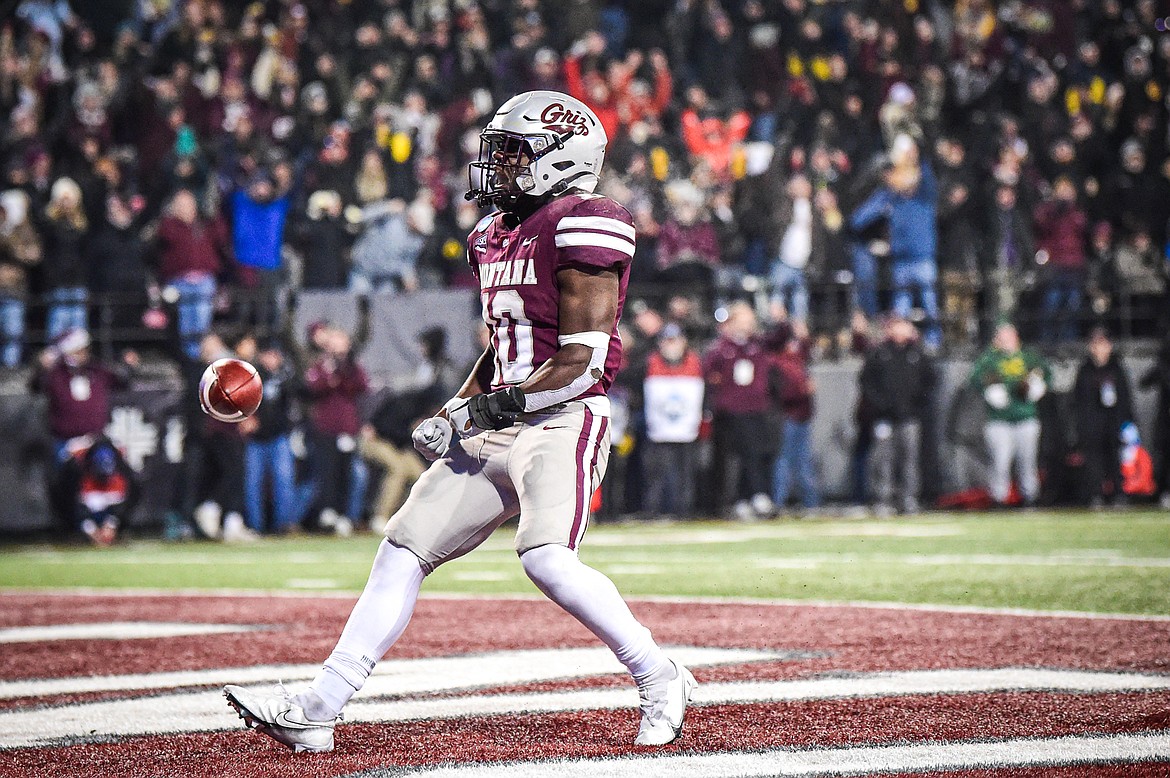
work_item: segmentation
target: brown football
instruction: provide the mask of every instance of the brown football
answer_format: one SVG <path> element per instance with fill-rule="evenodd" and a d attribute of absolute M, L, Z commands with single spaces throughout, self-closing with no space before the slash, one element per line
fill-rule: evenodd
<path fill-rule="evenodd" d="M 233 358 L 224 358 L 214 362 L 207 367 L 200 382 L 199 397 L 203 411 L 217 420 L 228 422 L 239 422 L 254 414 L 261 402 L 263 393 L 262 382 L 255 368 L 246 361 Z"/>

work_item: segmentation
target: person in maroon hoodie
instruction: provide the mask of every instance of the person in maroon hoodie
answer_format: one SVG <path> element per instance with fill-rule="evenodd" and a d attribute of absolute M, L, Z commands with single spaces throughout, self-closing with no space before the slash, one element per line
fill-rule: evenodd
<path fill-rule="evenodd" d="M 1077 317 L 1080 311 L 1087 266 L 1085 248 L 1089 218 L 1077 204 L 1077 190 L 1071 179 L 1061 175 L 1053 183 L 1053 198 L 1037 206 L 1034 213 L 1038 247 L 1038 258 L 1046 268 L 1047 277 L 1043 300 L 1043 336 L 1047 342 L 1075 340 L 1077 336 Z"/>
<path fill-rule="evenodd" d="M 217 287 L 217 278 L 224 266 L 224 259 L 229 256 L 230 246 L 227 231 L 220 220 L 207 222 L 201 219 L 197 200 L 190 190 L 180 189 L 173 197 L 166 213 L 158 224 L 157 237 L 158 280 L 177 294 L 178 327 L 183 349 L 192 360 L 198 358 L 201 338 L 210 329 L 213 312 L 213 302 Z"/>
<path fill-rule="evenodd" d="M 774 507 L 770 495 L 769 467 L 775 447 L 771 411 L 775 406 L 778 383 L 777 365 L 758 332 L 755 312 L 748 303 L 740 301 L 730 305 L 718 339 L 711 346 L 704 358 L 704 372 L 708 405 L 713 413 L 714 456 L 721 506 L 734 499 L 733 515 L 742 520 L 770 517 Z M 727 467 L 734 460 L 738 465 L 736 481 L 730 477 Z"/>
<path fill-rule="evenodd" d="M 814 408 L 815 383 L 809 372 L 808 365 L 810 345 L 807 326 L 801 321 L 795 321 L 789 336 L 775 358 L 780 377 L 780 406 L 783 417 L 783 427 L 781 449 L 773 467 L 772 498 L 778 510 L 783 510 L 790 495 L 791 482 L 794 476 L 799 488 L 802 506 L 806 511 L 816 509 L 821 503 L 816 479 L 811 441 L 812 419 Z"/>
<path fill-rule="evenodd" d="M 343 536 L 352 531 L 352 522 L 360 517 L 364 496 L 365 475 L 363 462 L 356 452 L 361 425 L 357 402 L 368 389 L 368 376 L 352 355 L 351 339 L 348 333 L 333 325 L 325 325 L 318 332 L 315 340 L 323 346 L 322 352 L 305 373 L 304 385 L 310 400 L 309 414 L 318 490 L 318 502 L 322 507 L 319 524 Z"/>
<path fill-rule="evenodd" d="M 102 434 L 110 419 L 113 393 L 127 385 L 130 371 L 138 364 L 137 353 L 128 350 L 123 356 L 123 364 L 118 367 L 105 366 L 91 358 L 89 332 L 77 328 L 64 331 L 40 357 L 40 371 L 33 377 L 33 389 L 46 396 L 48 427 L 53 440 L 53 467 L 49 485 L 50 504 L 63 525 L 71 525 L 79 474 L 69 466 L 75 456 L 87 450 Z"/>

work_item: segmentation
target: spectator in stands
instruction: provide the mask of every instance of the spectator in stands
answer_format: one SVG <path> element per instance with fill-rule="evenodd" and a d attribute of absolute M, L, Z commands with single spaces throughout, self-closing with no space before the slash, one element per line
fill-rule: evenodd
<path fill-rule="evenodd" d="M 1114 251 L 1109 288 L 1114 290 L 1123 309 L 1121 313 L 1131 319 L 1151 325 L 1158 321 L 1159 307 L 1164 305 L 1168 266 L 1166 257 L 1154 247 L 1149 232 L 1142 231 L 1123 237 Z M 1148 335 L 1152 333 L 1152 328 L 1145 326 L 1137 334 Z"/>
<path fill-rule="evenodd" d="M 1122 362 L 1114 352 L 1112 342 L 1104 327 L 1096 327 L 1089 336 L 1088 355 L 1078 369 L 1073 390 L 1073 400 L 1076 413 L 1077 448 L 1083 459 L 1085 497 L 1090 506 L 1099 509 L 1108 498 L 1117 506 L 1126 501 L 1122 488 L 1120 467 L 1121 427 L 1133 419 L 1132 397 L 1128 375 Z"/>
<path fill-rule="evenodd" d="M 1045 321 L 1044 338 L 1046 342 L 1067 341 L 1077 338 L 1078 323 L 1087 268 L 1085 249 L 1088 225 L 1087 214 L 1077 205 L 1077 191 L 1072 179 L 1062 175 L 1054 182 L 1050 199 L 1037 206 L 1034 213 L 1038 249 L 1037 260 L 1043 267 L 1044 281 L 1043 316 Z"/>
<path fill-rule="evenodd" d="M 346 286 L 349 267 L 349 247 L 352 241 L 346 223 L 342 217 L 342 202 L 339 194 L 331 190 L 320 190 L 311 194 L 308 199 L 305 218 L 297 221 L 294 230 L 294 240 L 301 250 L 303 259 L 301 277 L 301 287 L 305 289 L 340 289 Z"/>
<path fill-rule="evenodd" d="M 687 105 L 680 118 L 682 136 L 688 150 L 696 159 L 704 162 L 713 175 L 720 177 L 727 175 L 731 161 L 733 148 L 745 139 L 751 123 L 750 117 L 745 111 L 721 112 L 712 104 L 704 87 L 699 85 L 692 85 L 687 89 L 685 97 Z"/>
<path fill-rule="evenodd" d="M 139 490 L 135 476 L 122 454 L 108 438 L 102 435 L 89 448 L 74 455 L 74 465 L 76 469 L 77 488 L 75 509 L 78 529 L 96 546 L 109 546 L 116 541 L 119 528 L 126 523 L 137 501 Z"/>
<path fill-rule="evenodd" d="M 1038 450 L 1041 429 L 1036 404 L 1046 393 L 1051 379 L 1048 364 L 1032 352 L 1022 349 L 1018 332 L 1011 323 L 1000 323 L 997 327 L 991 345 L 975 362 L 970 378 L 972 386 L 982 394 L 987 418 L 984 429 L 984 437 L 993 463 L 988 488 L 992 499 L 997 506 L 1007 506 L 1011 488 L 1013 464 L 1018 470 L 1020 499 L 1026 508 L 1034 505 L 1039 495 Z"/>
<path fill-rule="evenodd" d="M 142 238 L 131 201 L 116 191 L 107 197 L 101 223 L 86 249 L 86 263 L 90 269 L 91 287 L 94 293 L 112 299 L 112 313 L 108 321 L 113 327 L 124 328 L 139 326 L 146 303 L 147 281 L 146 244 Z"/>
<path fill-rule="evenodd" d="M 0 363 L 9 368 L 19 367 L 22 359 L 25 324 L 25 304 L 29 286 L 29 271 L 42 260 L 41 242 L 29 219 L 27 193 L 14 189 L 0 193 Z"/>
<path fill-rule="evenodd" d="M 922 346 L 917 330 L 911 322 L 895 312 L 889 315 L 884 326 L 884 340 L 867 354 L 860 378 L 862 401 L 872 419 L 872 443 L 870 452 L 873 474 L 874 513 L 880 517 L 888 517 L 896 510 L 906 514 L 918 513 L 921 491 L 920 450 L 923 416 L 931 411 L 937 377 L 933 362 Z"/>
<path fill-rule="evenodd" d="M 940 199 L 939 206 L 939 263 L 944 329 L 953 343 L 970 342 L 978 334 L 977 295 L 981 287 L 980 256 L 982 248 L 979 224 L 982 217 L 974 171 L 967 163 L 965 146 L 959 139 L 947 138 L 938 142 Z"/>
<path fill-rule="evenodd" d="M 720 509 L 731 503 L 734 518 L 745 520 L 770 517 L 775 509 L 770 494 L 769 466 L 775 453 L 778 432 L 772 411 L 776 406 L 779 380 L 775 362 L 759 335 L 756 315 L 749 303 L 738 301 L 728 306 L 725 320 L 720 327 L 720 337 L 711 345 L 704 358 L 707 402 L 713 413 L 714 460 L 720 471 L 716 473 Z"/>
<path fill-rule="evenodd" d="M 160 283 L 173 289 L 177 300 L 178 330 L 185 352 L 193 359 L 198 356 L 202 336 L 210 329 L 213 312 L 213 302 L 217 287 L 217 277 L 225 268 L 225 261 L 230 251 L 226 231 L 221 220 L 202 220 L 194 193 L 181 188 L 173 197 L 157 228 L 158 279 Z"/>
<path fill-rule="evenodd" d="M 88 326 L 88 274 L 83 255 L 83 248 L 89 224 L 83 207 L 80 188 L 73 179 L 62 177 L 54 182 L 49 201 L 36 225 L 43 240 L 42 284 L 47 291 L 48 308 L 46 327 L 48 339 L 53 340 L 69 329 L 85 330 Z"/>
<path fill-rule="evenodd" d="M 322 528 L 344 536 L 352 531 L 354 521 L 360 518 L 364 499 L 362 463 L 356 452 L 361 425 L 357 402 L 368 390 L 368 377 L 352 353 L 349 333 L 334 325 L 326 325 L 320 329 L 323 351 L 306 372 L 303 382 L 310 401 L 309 415 L 316 482 L 318 487 L 317 500 L 321 507 L 319 523 Z"/>
<path fill-rule="evenodd" d="M 811 183 L 805 175 L 797 174 L 789 179 L 779 217 L 779 226 L 781 233 L 778 252 L 771 266 L 771 278 L 773 299 L 783 305 L 786 314 L 794 322 L 807 322 L 809 314 L 809 292 L 805 271 L 813 251 L 814 232 L 813 191 Z"/>
<path fill-rule="evenodd" d="M 773 467 L 772 498 L 778 511 L 785 511 L 794 481 L 799 490 L 801 506 L 806 511 L 814 510 L 820 506 L 820 492 L 817 481 L 812 443 L 812 418 L 815 406 L 815 382 L 809 371 L 811 343 L 807 327 L 801 320 L 794 320 L 791 326 L 791 332 L 776 356 L 780 389 L 779 397 L 782 426 L 780 450 Z"/>
<path fill-rule="evenodd" d="M 354 221 L 364 223 L 364 230 L 355 242 L 352 252 L 353 265 L 350 277 L 350 289 L 362 294 L 378 291 L 413 291 L 419 287 L 417 263 L 427 238 L 434 230 L 434 210 L 425 199 L 419 198 L 408 205 L 399 199 L 387 201 L 361 210 Z"/>
<path fill-rule="evenodd" d="M 1154 365 L 1141 376 L 1139 386 L 1144 389 L 1156 389 L 1158 401 L 1153 440 L 1153 452 L 1161 507 L 1170 510 L 1170 327 L 1163 331 L 1162 338 Z"/>
<path fill-rule="evenodd" d="M 1028 214 L 1019 206 L 1015 187 L 1005 184 L 995 186 L 994 205 L 989 215 L 987 263 L 985 267 L 986 286 L 991 300 L 987 309 L 988 316 L 998 320 L 1015 316 L 1019 290 L 1028 288 L 1035 279 L 1035 249 L 1031 221 Z"/>
<path fill-rule="evenodd" d="M 88 449 L 99 437 L 110 420 L 113 393 L 127 386 L 131 370 L 138 364 L 137 354 L 128 350 L 123 356 L 123 364 L 116 367 L 103 365 L 91 357 L 89 332 L 79 329 L 69 329 L 59 335 L 54 344 L 40 355 L 40 370 L 32 377 L 33 388 L 46 396 L 48 428 L 53 441 L 53 465 L 48 483 L 50 503 L 62 523 L 72 526 L 75 506 L 73 500 L 77 493 L 77 471 L 66 466 L 75 455 Z"/>
<path fill-rule="evenodd" d="M 937 240 L 936 214 L 937 208 L 937 184 L 929 161 L 920 161 L 918 147 L 909 135 L 899 135 L 890 153 L 891 164 L 884 172 L 884 184 L 856 209 L 851 218 L 851 225 L 855 232 L 861 232 L 880 219 L 889 220 L 891 269 L 894 290 L 894 308 L 901 317 L 908 317 L 916 297 L 926 318 L 924 341 L 928 349 L 937 350 L 941 344 L 936 292 L 937 266 L 936 254 Z"/>
<path fill-rule="evenodd" d="M 245 519 L 248 527 L 259 535 L 267 530 L 279 534 L 294 532 L 298 527 L 304 511 L 305 494 L 297 486 L 296 465 L 291 443 L 291 434 L 299 418 L 298 398 L 300 394 L 299 377 L 286 361 L 282 345 L 275 338 L 267 338 L 259 344 L 256 365 L 263 387 L 263 399 L 253 418 L 256 422 L 246 440 L 244 450 Z M 270 487 L 273 510 L 270 522 L 265 522 L 266 487 Z"/>
<path fill-rule="evenodd" d="M 679 180 L 667 185 L 665 194 L 672 211 L 662 224 L 657 243 L 657 262 L 662 282 L 689 287 L 697 282 L 708 289 L 713 282 L 715 271 L 721 260 L 718 237 L 709 215 L 704 211 L 702 191 L 689 181 Z"/>
<path fill-rule="evenodd" d="M 373 532 L 379 533 L 383 531 L 388 520 L 403 502 L 409 489 L 425 470 L 426 464 L 414 449 L 410 436 L 420 420 L 428 416 L 451 394 L 444 394 L 432 383 L 398 392 L 386 391 L 371 413 L 368 422 L 362 426 L 358 451 L 364 459 L 382 469 L 382 482 L 371 510 L 369 525 Z"/>
<path fill-rule="evenodd" d="M 280 319 L 276 307 L 276 292 L 283 283 L 283 237 L 288 214 L 294 195 L 291 168 L 283 162 L 274 167 L 272 171 L 260 170 L 253 174 L 246 187 L 237 189 L 229 197 L 233 252 L 243 274 L 241 279 L 245 286 L 259 289 L 260 296 L 257 323 L 277 323 Z"/>
<path fill-rule="evenodd" d="M 642 510 L 654 515 L 689 516 L 694 508 L 695 484 L 698 462 L 698 443 L 704 405 L 704 385 L 702 361 L 697 351 L 690 347 L 685 330 L 675 322 L 669 322 L 658 334 L 657 347 L 646 359 L 642 392 L 646 427 L 642 456 L 645 483 Z"/>

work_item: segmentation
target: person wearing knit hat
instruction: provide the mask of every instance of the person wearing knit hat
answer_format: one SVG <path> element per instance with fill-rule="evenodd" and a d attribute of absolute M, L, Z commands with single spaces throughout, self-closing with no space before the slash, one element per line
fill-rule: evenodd
<path fill-rule="evenodd" d="M 90 356 L 90 334 L 82 328 L 68 328 L 55 338 L 51 347 L 41 353 L 40 369 L 33 379 L 33 387 L 46 397 L 49 432 L 53 441 L 54 465 L 49 486 L 49 500 L 61 526 L 75 526 L 77 519 L 75 510 L 78 487 L 75 469 L 69 466 L 74 456 L 88 448 L 101 436 L 110 419 L 113 393 L 127 385 L 130 372 L 137 363 L 137 355 L 128 351 L 123 357 L 124 364 L 115 367 L 102 364 Z"/>

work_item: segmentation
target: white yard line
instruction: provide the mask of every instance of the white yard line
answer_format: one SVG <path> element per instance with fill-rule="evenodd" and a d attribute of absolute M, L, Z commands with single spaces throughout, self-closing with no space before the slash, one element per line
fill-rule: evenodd
<path fill-rule="evenodd" d="M 1087 694 L 1126 691 L 1138 692 L 1170 690 L 1170 677 L 1157 675 L 1007 668 L 992 670 L 915 671 L 789 681 L 710 683 L 698 686 L 692 703 L 702 705 L 850 698 L 1025 691 L 1051 691 Z M 120 736 L 222 730 L 239 724 L 217 692 L 171 693 L 139 698 L 0 712 L 0 748 L 49 745 L 67 738 Z M 426 693 L 414 698 L 391 700 L 369 700 L 370 686 L 346 708 L 347 722 L 386 722 L 605 709 L 637 709 L 638 699 L 634 686 L 542 692 L 435 698 Z M 520 671 L 531 666 L 531 659 L 515 663 Z M 393 678 L 387 680 L 386 687 L 398 688 Z"/>
<path fill-rule="evenodd" d="M 623 778 L 634 774 L 642 778 L 673 778 L 684 775 L 693 778 L 771 778 L 775 776 L 805 776 L 885 774 L 943 770 L 1107 764 L 1170 759 L 1170 734 L 1137 734 L 1105 737 L 1079 736 L 1052 738 L 1024 738 L 991 742 L 897 745 L 694 755 L 565 760 L 503 764 L 481 763 L 420 770 L 404 773 L 398 768 L 386 776 L 425 776 L 429 778 L 542 778 L 553 774 L 559 778 Z M 361 778 L 379 778 L 380 770 L 360 773 Z"/>
<path fill-rule="evenodd" d="M 443 692 L 622 673 L 624 669 L 606 648 L 590 648 L 520 650 L 415 659 L 390 659 L 380 662 L 363 690 L 363 696 L 394 695 Z M 310 680 L 320 669 L 320 663 L 275 665 L 137 674 L 0 681 L 0 699 L 7 699 L 101 692 L 169 690 L 184 687 L 217 686 L 229 683 L 244 685 Z M 696 647 L 679 647 L 671 650 L 686 665 L 701 666 L 777 660 L 787 658 L 791 653 L 763 650 Z"/>
<path fill-rule="evenodd" d="M 928 612 L 1045 618 L 1170 622 L 1170 615 L 1132 614 L 1128 613 L 1033 609 L 966 605 L 845 600 L 837 601 L 811 599 L 807 600 L 693 595 L 632 595 L 626 597 L 627 602 L 651 602 L 655 603 L 834 608 L 854 608 L 884 610 L 908 610 Z M 87 587 L 8 587 L 0 589 L 0 597 L 37 595 L 66 597 L 79 596 L 120 598 L 125 597 L 178 597 L 268 599 L 277 598 L 300 599 L 333 599 L 354 602 L 361 591 L 301 591 L 222 588 L 179 588 L 175 589 L 120 587 L 115 588 Z M 544 595 L 520 593 L 424 592 L 419 597 L 424 600 L 449 601 L 471 600 L 478 601 L 546 601 Z"/>
<path fill-rule="evenodd" d="M 117 640 L 162 638 L 252 631 L 258 628 L 250 625 L 188 622 L 171 623 L 163 622 L 95 622 L 6 628 L 0 629 L 0 644 L 66 640 Z"/>

